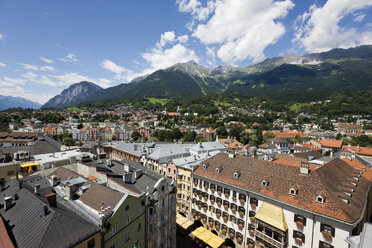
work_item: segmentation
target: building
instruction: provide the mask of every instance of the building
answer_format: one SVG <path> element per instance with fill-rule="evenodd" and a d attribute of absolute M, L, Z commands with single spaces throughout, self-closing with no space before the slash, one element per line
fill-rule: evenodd
<path fill-rule="evenodd" d="M 101 236 L 100 229 L 96 226 L 86 217 L 79 215 L 62 205 L 60 205 L 61 200 L 57 200 L 56 194 L 48 190 L 49 185 L 46 179 L 32 177 L 24 181 L 20 181 L 16 179 L 7 182 L 1 181 L 2 192 L 0 201 L 4 203 L 0 210 L 0 229 L 1 239 L 3 247 L 27 247 L 31 248 L 44 247 L 82 247 L 101 247 Z"/>
<path fill-rule="evenodd" d="M 125 228 L 119 225 L 125 225 L 126 231 L 121 232 L 129 236 L 132 243 L 118 242 L 109 242 L 111 239 L 104 233 L 105 247 L 112 247 L 113 244 L 117 247 L 147 247 L 152 248 L 165 247 L 176 247 L 176 185 L 170 180 L 152 171 L 140 164 L 128 159 L 120 161 L 105 160 L 101 161 L 92 161 L 84 164 L 78 163 L 66 167 L 85 177 L 94 180 L 110 189 L 123 193 L 126 198 L 121 201 L 124 206 L 128 205 L 128 209 L 127 214 L 132 213 L 128 220 L 133 221 L 133 226 L 128 226 L 123 220 L 127 221 L 128 217 L 124 217 L 119 214 L 112 214 L 111 228 L 108 232 L 115 233 Z M 101 207 L 101 200 L 95 198 L 93 193 L 88 203 L 94 199 L 96 202 L 97 206 Z M 138 235 L 143 232 L 143 240 Z"/>
<path fill-rule="evenodd" d="M 107 155 L 107 157 L 113 160 L 120 161 L 124 159 L 128 159 L 132 160 L 136 162 L 140 162 L 141 158 L 144 156 L 149 154 L 152 147 L 153 148 L 154 147 L 154 143 L 130 143 L 120 142 L 120 143 L 109 145 L 103 147 L 104 151 Z"/>
<path fill-rule="evenodd" d="M 65 205 L 72 209 L 79 214 L 87 217 L 102 231 L 102 242 L 104 247 L 145 247 L 145 207 L 143 203 L 144 197 L 135 197 L 130 194 L 108 187 L 108 183 L 105 182 L 104 175 L 97 175 L 95 168 L 90 168 L 82 164 L 73 164 L 65 167 L 60 167 L 48 174 L 47 178 L 55 185 L 54 189 L 61 198 L 65 199 Z M 94 173 L 97 177 L 93 176 Z"/>
<path fill-rule="evenodd" d="M 38 138 L 38 134 L 36 133 L 28 132 L 30 133 L 24 132 L 0 132 L 0 147 L 6 148 L 9 147 L 13 147 L 26 146 L 33 145 L 34 143 Z"/>
<path fill-rule="evenodd" d="M 372 206 L 370 198 L 371 190 L 371 169 L 362 164 L 357 167 L 340 158 L 334 159 L 325 165 L 315 170 L 309 170 L 308 163 L 302 163 L 300 167 L 272 162 L 220 153 L 213 157 L 202 162 L 193 172 L 192 216 L 194 220 L 225 240 L 227 245 L 233 243 L 238 247 L 328 247 L 345 248 L 349 247 L 346 238 L 352 235 L 358 235 L 362 229 L 364 222 L 372 219 Z"/>
<path fill-rule="evenodd" d="M 192 186 L 191 177 L 193 170 L 193 166 L 200 164 L 203 161 L 215 155 L 221 151 L 216 150 L 210 152 L 198 154 L 191 155 L 187 157 L 182 158 L 174 159 L 168 163 L 166 171 L 166 176 L 177 182 L 177 212 L 186 217 L 190 218 L 191 214 L 191 206 Z"/>

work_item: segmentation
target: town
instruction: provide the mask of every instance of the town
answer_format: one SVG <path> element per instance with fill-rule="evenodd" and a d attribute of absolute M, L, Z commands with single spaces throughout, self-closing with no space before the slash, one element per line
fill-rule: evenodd
<path fill-rule="evenodd" d="M 2 123 L 0 138 L 0 169 L 2 193 L 2 229 L 8 232 L 7 238 L 1 237 L 6 247 L 25 246 L 31 242 L 36 246 L 49 246 L 56 241 L 67 246 L 90 247 L 142 247 L 175 247 L 181 237 L 186 244 L 213 247 L 355 247 L 371 229 L 372 205 L 369 195 L 372 178 L 372 132 L 370 115 L 346 115 L 329 118 L 309 113 L 274 112 L 259 106 L 255 109 L 227 104 L 216 105 L 211 111 L 201 107 L 200 112 L 190 111 L 194 105 L 185 110 L 178 106 L 170 113 L 163 102 L 146 108 L 122 104 L 113 105 L 109 110 L 94 108 L 68 108 L 60 110 L 41 110 L 11 109 L 1 113 Z M 25 229 L 38 231 L 25 233 Z"/>

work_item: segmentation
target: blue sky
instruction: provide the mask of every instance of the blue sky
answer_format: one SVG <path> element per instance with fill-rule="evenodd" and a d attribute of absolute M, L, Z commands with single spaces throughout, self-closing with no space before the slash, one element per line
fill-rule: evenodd
<path fill-rule="evenodd" d="M 286 0 L 157 0 L 114 0 L 108 1 L 86 0 L 67 0 L 61 1 L 39 0 L 0 0 L 0 95 L 21 96 L 31 100 L 43 103 L 72 84 L 86 79 L 106 88 L 128 82 L 138 76 L 147 74 L 159 69 L 166 68 L 176 63 L 192 60 L 209 67 L 227 64 L 238 66 L 246 66 L 269 58 L 287 54 L 325 51 L 337 47 L 345 48 L 363 44 L 372 44 L 372 0 L 328 0 L 308 1 Z"/>

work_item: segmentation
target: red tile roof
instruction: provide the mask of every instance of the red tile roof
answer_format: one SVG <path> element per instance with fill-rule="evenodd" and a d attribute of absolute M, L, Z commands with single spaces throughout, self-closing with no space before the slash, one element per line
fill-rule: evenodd
<path fill-rule="evenodd" d="M 349 147 L 348 145 L 344 145 L 343 144 L 342 149 L 347 149 L 355 151 L 356 154 L 361 155 L 368 156 L 372 156 L 372 148 L 370 147 L 363 147 L 351 146 Z"/>
<path fill-rule="evenodd" d="M 305 209 L 346 222 L 353 223 L 358 220 L 361 215 L 366 199 L 366 195 L 369 184 L 367 180 L 361 178 L 354 189 L 355 190 L 349 204 L 345 203 L 339 196 L 342 188 L 350 188 L 354 186 L 349 182 L 353 180 L 352 177 L 356 172 L 349 164 L 337 158 L 320 168 L 314 171 L 310 171 L 309 175 L 305 176 L 300 175 L 298 167 L 290 165 L 283 165 L 272 162 L 254 159 L 246 157 L 238 156 L 233 159 L 229 158 L 227 154 L 220 153 L 211 158 L 203 163 L 209 162 L 209 166 L 205 169 L 201 166 L 196 167 L 195 172 L 195 176 L 201 176 L 245 189 L 280 201 L 297 207 Z M 316 197 L 322 192 L 326 195 L 326 199 L 324 203 L 320 204 L 316 202 Z M 299 187 L 297 195 L 293 196 L 289 194 L 289 188 L 295 184 Z M 233 178 L 233 173 L 239 170 L 241 173 L 238 179 Z M 270 183 L 266 187 L 262 187 L 262 180 L 266 180 Z M 223 168 L 220 173 L 216 173 L 217 166 Z"/>
<path fill-rule="evenodd" d="M 323 147 L 339 148 L 339 150 L 342 146 L 342 140 L 334 140 L 322 139 L 318 141 L 322 146 Z"/>

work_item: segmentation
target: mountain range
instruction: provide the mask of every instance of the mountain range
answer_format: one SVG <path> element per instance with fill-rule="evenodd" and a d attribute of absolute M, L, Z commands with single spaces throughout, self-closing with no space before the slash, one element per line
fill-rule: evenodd
<path fill-rule="evenodd" d="M 17 108 L 19 107 L 24 108 L 28 108 L 39 109 L 41 106 L 41 104 L 26 99 L 21 97 L 4 96 L 0 95 L 0 110 L 4 110 L 10 108 Z"/>
<path fill-rule="evenodd" d="M 290 55 L 267 59 L 259 63 L 245 67 L 221 66 L 210 68 L 200 65 L 193 61 L 176 64 L 166 69 L 156 71 L 151 74 L 134 79 L 129 83 L 103 89 L 93 83 L 83 82 L 73 85 L 46 103 L 42 108 L 60 108 L 86 102 L 148 97 L 180 99 L 205 95 L 217 94 L 236 95 L 250 97 L 262 95 L 286 99 L 292 99 L 297 101 L 314 100 L 326 97 L 332 92 L 339 91 L 372 89 L 372 45 L 364 45 L 347 49 L 333 49 L 327 52 L 299 55 Z"/>

